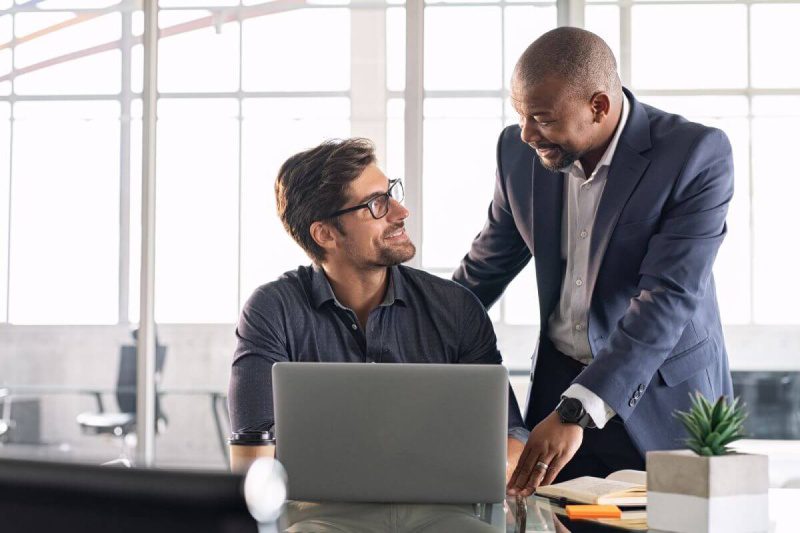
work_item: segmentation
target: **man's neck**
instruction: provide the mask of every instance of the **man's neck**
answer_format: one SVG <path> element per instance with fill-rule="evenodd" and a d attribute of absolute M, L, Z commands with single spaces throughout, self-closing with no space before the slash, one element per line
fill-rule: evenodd
<path fill-rule="evenodd" d="M 601 133 L 602 143 L 597 147 L 590 150 L 580 158 L 581 166 L 584 172 L 584 176 L 588 179 L 592 174 L 610 145 L 622 118 L 622 108 L 623 104 L 621 100 L 616 107 L 615 115 L 609 122 L 609 128 Z"/>
<path fill-rule="evenodd" d="M 389 282 L 389 268 L 383 267 L 368 269 L 358 269 L 350 265 L 336 265 L 325 263 L 322 268 L 338 301 L 343 305 L 354 311 L 362 329 L 366 329 L 369 313 L 384 301 Z"/>

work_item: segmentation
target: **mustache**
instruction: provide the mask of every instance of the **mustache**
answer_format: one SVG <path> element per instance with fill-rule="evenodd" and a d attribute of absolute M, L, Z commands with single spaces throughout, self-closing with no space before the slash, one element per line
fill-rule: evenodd
<path fill-rule="evenodd" d="M 531 146 L 535 149 L 545 149 L 545 150 L 549 149 L 553 149 L 560 150 L 560 147 L 557 145 L 545 144 L 541 144 L 535 145 L 531 144 Z"/>
<path fill-rule="evenodd" d="M 387 237 L 395 232 L 400 229 L 404 229 L 404 222 L 400 224 L 396 225 L 391 228 L 385 232 L 384 237 Z"/>

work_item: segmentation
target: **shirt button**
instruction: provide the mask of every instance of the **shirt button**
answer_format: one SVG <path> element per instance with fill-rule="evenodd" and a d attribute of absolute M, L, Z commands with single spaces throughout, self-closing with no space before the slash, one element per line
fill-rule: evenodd
<path fill-rule="evenodd" d="M 587 189 L 587 190 L 591 188 L 591 183 L 588 182 L 584 184 L 585 189 Z"/>
<path fill-rule="evenodd" d="M 576 330 L 578 331 L 582 331 L 584 329 L 584 325 L 582 324 L 577 324 L 575 327 Z"/>
<path fill-rule="evenodd" d="M 580 287 L 581 286 L 583 285 L 583 280 L 579 278 L 575 281 L 575 284 Z"/>
<path fill-rule="evenodd" d="M 356 324 L 352 324 L 351 326 L 353 330 L 357 330 L 358 328 Z"/>
<path fill-rule="evenodd" d="M 580 235 L 580 238 L 586 238 L 588 234 L 587 229 L 586 231 L 585 229 L 581 231 L 579 235 Z"/>

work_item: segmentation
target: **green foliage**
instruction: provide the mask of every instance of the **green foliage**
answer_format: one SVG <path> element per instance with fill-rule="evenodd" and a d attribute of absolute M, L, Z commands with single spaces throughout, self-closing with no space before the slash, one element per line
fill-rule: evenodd
<path fill-rule="evenodd" d="M 699 455 L 706 456 L 715 456 L 729 454 L 732 450 L 726 447 L 731 443 L 743 437 L 743 423 L 747 415 L 743 405 L 739 405 L 739 397 L 730 404 L 723 395 L 712 405 L 704 396 L 698 392 L 691 396 L 691 407 L 688 412 L 677 411 L 673 414 L 683 423 L 689 434 L 686 442 L 689 448 Z"/>

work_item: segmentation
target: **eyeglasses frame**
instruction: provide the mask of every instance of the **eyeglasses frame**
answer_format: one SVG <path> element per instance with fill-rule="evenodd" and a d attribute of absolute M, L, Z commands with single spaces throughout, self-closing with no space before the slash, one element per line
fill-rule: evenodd
<path fill-rule="evenodd" d="M 400 178 L 389 180 L 389 186 L 386 192 L 375 196 L 365 203 L 339 210 L 322 218 L 327 219 L 335 218 L 342 215 L 365 208 L 368 209 L 372 217 L 377 220 L 385 217 L 389 211 L 388 206 L 385 214 L 381 216 L 376 216 L 370 204 L 376 201 L 377 199 L 385 197 L 390 204 L 391 200 L 394 199 L 391 195 L 392 189 L 399 183 L 403 191 L 403 198 L 404 196 L 404 187 Z"/>

